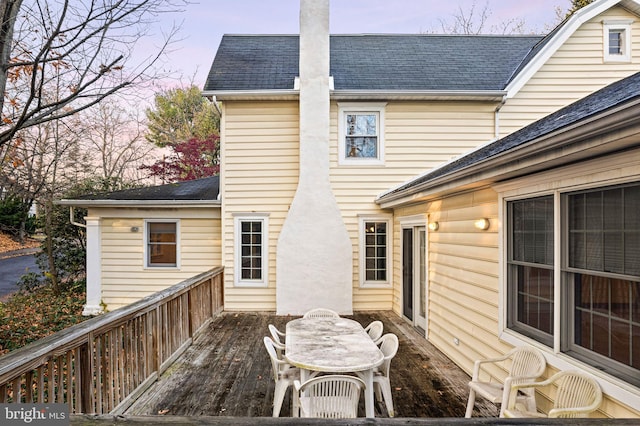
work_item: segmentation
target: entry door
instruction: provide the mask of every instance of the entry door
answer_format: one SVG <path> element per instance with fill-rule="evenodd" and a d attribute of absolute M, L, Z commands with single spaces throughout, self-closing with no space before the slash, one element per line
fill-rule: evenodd
<path fill-rule="evenodd" d="M 426 228 L 423 226 L 415 226 L 403 229 L 403 313 L 406 318 L 412 321 L 413 324 L 426 330 L 427 324 L 427 276 L 426 253 Z"/>

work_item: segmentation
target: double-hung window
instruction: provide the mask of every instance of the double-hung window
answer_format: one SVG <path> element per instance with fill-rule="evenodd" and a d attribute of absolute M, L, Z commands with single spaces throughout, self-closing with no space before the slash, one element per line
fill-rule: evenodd
<path fill-rule="evenodd" d="M 384 165 L 384 104 L 339 104 L 339 165 Z"/>
<path fill-rule="evenodd" d="M 507 202 L 508 237 L 507 264 L 507 327 L 619 378 L 640 386 L 640 183 L 593 188 Z M 554 304 L 559 300 L 560 306 Z"/>
<path fill-rule="evenodd" d="M 562 349 L 576 357 L 619 377 L 635 377 L 635 384 L 640 384 L 640 184 L 590 190 L 566 194 L 563 200 L 566 212 L 566 228 L 564 232 L 566 239 L 566 256 L 562 271 L 564 294 L 570 309 L 565 313 L 566 335 Z"/>
<path fill-rule="evenodd" d="M 268 256 L 268 216 L 252 215 L 250 216 L 236 216 L 235 218 L 235 284 L 241 286 L 267 286 Z"/>
<path fill-rule="evenodd" d="M 178 220 L 172 221 L 145 221 L 145 237 L 146 267 L 152 268 L 161 267 L 178 267 Z"/>
<path fill-rule="evenodd" d="M 390 254 L 389 241 L 391 234 L 391 221 L 389 217 L 360 217 L 359 221 L 361 238 L 360 249 L 360 281 L 363 286 L 387 286 L 390 282 L 389 278 Z"/>
<path fill-rule="evenodd" d="M 508 324 L 511 328 L 551 346 L 553 339 L 554 291 L 553 278 L 554 243 L 553 234 L 553 196 L 545 196 L 537 198 L 513 201 L 508 206 L 510 237 L 508 264 L 509 306 Z"/>

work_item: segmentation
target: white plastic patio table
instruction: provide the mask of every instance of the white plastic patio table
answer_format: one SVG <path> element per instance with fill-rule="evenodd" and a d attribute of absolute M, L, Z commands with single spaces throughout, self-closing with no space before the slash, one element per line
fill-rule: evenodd
<path fill-rule="evenodd" d="M 313 372 L 346 373 L 355 373 L 363 379 L 366 385 L 365 392 L 365 401 L 366 417 L 374 418 L 373 369 L 383 362 L 384 355 L 367 334 L 362 326 L 358 322 L 344 318 L 334 318 L 310 319 L 300 318 L 288 322 L 286 326 L 286 336 L 285 359 L 292 365 L 301 369 L 301 382 L 306 381 Z"/>

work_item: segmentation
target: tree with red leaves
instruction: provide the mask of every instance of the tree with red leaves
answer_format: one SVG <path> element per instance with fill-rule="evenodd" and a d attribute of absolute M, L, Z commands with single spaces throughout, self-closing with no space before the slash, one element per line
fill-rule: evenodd
<path fill-rule="evenodd" d="M 170 146 L 172 152 L 169 156 L 162 159 L 149 166 L 142 166 L 142 169 L 148 170 L 151 176 L 158 177 L 165 183 L 193 180 L 219 174 L 219 135 L 212 135 L 205 139 L 194 138 L 184 141 L 177 142 Z"/>

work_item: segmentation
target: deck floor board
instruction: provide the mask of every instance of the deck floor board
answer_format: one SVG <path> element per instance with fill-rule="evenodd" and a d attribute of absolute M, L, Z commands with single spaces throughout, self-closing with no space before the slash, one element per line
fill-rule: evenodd
<path fill-rule="evenodd" d="M 287 321 L 294 318 L 270 313 L 232 313 L 226 312 L 217 317 L 194 339 L 193 343 L 160 378 L 157 382 L 124 413 L 131 416 L 149 415 L 196 416 L 271 417 L 274 386 L 270 362 L 262 341 L 268 333 L 268 324 L 272 324 L 284 331 Z M 391 364 L 391 381 L 396 417 L 435 417 L 463 417 L 467 398 L 469 376 L 424 339 L 412 326 L 392 312 L 357 312 L 351 317 L 365 326 L 377 318 L 384 323 L 385 333 L 392 332 L 398 336 L 400 344 L 398 352 Z M 473 416 L 497 416 L 497 407 L 478 398 Z M 291 391 L 288 390 L 280 416 L 290 416 Z M 376 417 L 388 417 L 383 403 L 376 403 Z M 363 400 L 359 411 L 364 414 Z"/>

